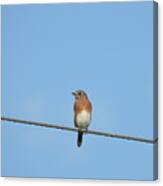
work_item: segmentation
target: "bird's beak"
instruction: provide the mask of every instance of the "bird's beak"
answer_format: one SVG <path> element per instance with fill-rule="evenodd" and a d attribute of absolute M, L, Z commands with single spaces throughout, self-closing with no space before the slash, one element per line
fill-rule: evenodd
<path fill-rule="evenodd" d="M 76 96 L 76 93 L 74 92 L 72 92 L 72 95 Z"/>

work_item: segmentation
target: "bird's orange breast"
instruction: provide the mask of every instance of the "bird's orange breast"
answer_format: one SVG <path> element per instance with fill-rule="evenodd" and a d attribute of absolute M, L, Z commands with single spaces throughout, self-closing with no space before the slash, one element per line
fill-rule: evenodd
<path fill-rule="evenodd" d="M 77 100 L 74 105 L 74 109 L 75 115 L 79 113 L 84 110 L 89 111 L 87 112 L 92 112 L 92 106 L 90 101 L 86 99 L 79 99 L 81 100 Z"/>

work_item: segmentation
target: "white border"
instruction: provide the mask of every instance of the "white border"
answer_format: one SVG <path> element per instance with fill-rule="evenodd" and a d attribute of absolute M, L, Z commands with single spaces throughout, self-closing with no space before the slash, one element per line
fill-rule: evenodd
<path fill-rule="evenodd" d="M 1 4 L 34 4 L 39 3 L 37 4 L 44 3 L 74 3 L 89 2 L 126 2 L 130 1 L 131 2 L 144 1 L 142 0 L 1 0 Z M 145 1 L 151 1 L 149 0 L 144 0 Z"/>
<path fill-rule="evenodd" d="M 163 121 L 163 102 L 162 98 L 163 92 L 163 87 L 161 83 L 162 81 L 163 83 L 163 65 L 161 64 L 162 60 L 162 55 L 161 51 L 162 47 L 163 39 L 161 35 L 162 31 L 163 31 L 163 27 L 160 20 L 163 20 L 163 13 L 161 12 L 163 5 L 163 0 L 156 0 L 159 4 L 159 180 L 153 182 L 147 181 L 115 181 L 111 180 L 105 181 L 107 180 L 101 181 L 97 180 L 82 180 L 62 179 L 64 180 L 58 179 L 51 179 L 19 178 L 0 178 L 0 185 L 7 186 L 37 186 L 41 186 L 45 185 L 48 186 L 52 185 L 63 186 L 83 186 L 83 184 L 87 184 L 87 186 L 92 186 L 117 185 L 126 186 L 124 185 L 130 186 L 132 183 L 132 186 L 138 185 L 142 186 L 155 185 L 163 185 L 163 171 L 162 167 L 163 147 L 162 149 L 163 145 L 161 134 Z M 105 2 L 110 1 L 108 0 L 57 0 L 1 0 L 1 4 L 18 4 L 35 3 L 55 3 L 74 2 L 78 3 L 85 2 Z M 112 2 L 119 2 L 124 0 L 110 0 Z M 130 0 L 130 2 L 134 1 L 136 0 Z"/>

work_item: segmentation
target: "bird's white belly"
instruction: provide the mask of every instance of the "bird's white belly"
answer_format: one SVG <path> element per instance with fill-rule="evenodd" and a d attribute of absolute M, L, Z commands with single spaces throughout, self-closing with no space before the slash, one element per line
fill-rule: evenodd
<path fill-rule="evenodd" d="M 86 111 L 83 111 L 78 114 L 76 119 L 77 125 L 79 128 L 87 128 L 89 125 L 91 121 L 91 113 Z"/>

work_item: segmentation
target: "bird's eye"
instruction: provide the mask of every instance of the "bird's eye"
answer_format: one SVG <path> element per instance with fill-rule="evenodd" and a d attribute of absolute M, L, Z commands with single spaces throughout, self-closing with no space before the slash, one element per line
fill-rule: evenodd
<path fill-rule="evenodd" d="M 78 95 L 81 96 L 81 92 L 79 92 Z"/>

